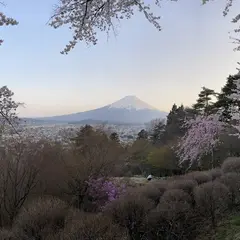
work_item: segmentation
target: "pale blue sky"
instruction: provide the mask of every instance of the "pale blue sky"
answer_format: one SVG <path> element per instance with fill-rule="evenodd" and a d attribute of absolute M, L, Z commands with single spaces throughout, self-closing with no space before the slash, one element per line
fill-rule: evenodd
<path fill-rule="evenodd" d="M 25 109 L 19 109 L 20 116 L 46 116 L 76 112 L 99 107 L 115 101 L 127 95 L 134 95 L 161 110 L 168 111 L 173 103 L 190 105 L 195 101 L 202 85 L 219 91 L 229 73 L 235 73 L 240 54 L 233 51 L 234 46 L 229 39 L 228 31 L 235 27 L 229 21 L 237 10 L 232 9 L 228 18 L 221 17 L 225 0 L 211 2 L 205 6 L 201 6 L 200 0 L 192 0 L 164 3 L 162 8 L 155 11 L 162 16 L 161 23 L 164 31 L 159 32 L 147 22 L 143 15 L 137 14 L 130 20 L 122 22 L 116 39 L 113 35 L 108 41 L 105 34 L 100 33 L 98 46 L 89 47 L 81 42 L 67 57 L 59 53 L 71 37 L 71 33 L 66 29 L 60 29 L 56 30 L 46 25 L 56 0 L 44 0 L 40 1 L 26 0 L 22 1 L 6 0 L 7 6 L 5 12 L 14 17 L 20 22 L 19 26 L 1 29 L 1 36 L 5 40 L 4 45 L 0 47 L 1 85 L 7 85 L 15 94 L 15 99 L 26 104 Z M 234 5 L 234 9 L 240 9 L 239 1 Z"/>

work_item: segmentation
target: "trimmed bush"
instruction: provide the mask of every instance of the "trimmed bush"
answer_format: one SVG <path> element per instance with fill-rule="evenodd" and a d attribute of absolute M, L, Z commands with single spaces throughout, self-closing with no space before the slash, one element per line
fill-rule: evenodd
<path fill-rule="evenodd" d="M 213 181 L 221 177 L 223 173 L 221 168 L 216 168 L 209 170 L 208 173 L 212 178 Z"/>
<path fill-rule="evenodd" d="M 166 218 L 171 218 L 171 219 L 179 214 L 190 210 L 191 209 L 190 205 L 191 201 L 191 197 L 186 193 L 182 190 L 178 189 L 171 189 L 173 190 L 168 190 L 165 192 L 161 198 L 159 205 L 158 204 L 157 209 L 160 213 L 161 211 L 165 217 Z"/>
<path fill-rule="evenodd" d="M 163 195 L 157 208 L 151 211 L 149 215 L 149 239 L 176 239 L 176 236 L 187 236 L 183 239 L 192 239 L 192 231 L 190 218 L 191 218 L 193 213 L 190 202 L 191 202 L 191 197 L 187 193 L 182 190 L 178 189 L 172 189 L 166 191 Z"/>
<path fill-rule="evenodd" d="M 195 180 L 187 179 L 184 179 L 180 180 L 176 181 L 176 180 L 169 183 L 168 186 L 169 189 L 178 189 L 182 190 L 188 194 L 191 198 L 191 205 L 193 206 L 195 205 L 195 201 L 193 192 L 195 187 L 198 185 L 196 181 Z"/>
<path fill-rule="evenodd" d="M 83 240 L 94 239 L 99 240 L 97 239 L 110 240 L 122 240 L 127 239 L 127 232 L 114 223 L 110 217 L 99 214 L 94 214 L 81 212 L 77 210 L 74 210 L 69 217 L 61 237 L 61 239 L 68 240 Z"/>
<path fill-rule="evenodd" d="M 215 182 L 211 182 L 205 183 L 195 188 L 194 195 L 195 196 L 196 206 L 198 207 L 198 211 L 207 219 L 211 218 L 211 223 L 213 228 L 216 228 L 217 218 L 222 216 L 222 215 L 227 209 L 227 207 L 229 203 L 229 191 L 227 187 L 223 184 L 217 181 L 213 181 Z"/>
<path fill-rule="evenodd" d="M 52 197 L 41 197 L 34 201 L 30 204 L 21 210 L 21 211 L 15 219 L 13 228 L 14 232 L 19 239 L 47 239 L 47 237 L 53 233 L 57 233 L 59 231 L 64 228 L 65 219 L 67 215 L 68 209 L 68 205 L 64 202 L 56 198 Z"/>
<path fill-rule="evenodd" d="M 230 194 L 231 206 L 229 207 L 234 207 L 238 202 L 240 198 L 240 174 L 232 172 L 230 172 L 225 174 L 220 178 L 220 182 L 227 186 L 229 190 Z"/>
<path fill-rule="evenodd" d="M 197 181 L 189 179 L 184 179 L 180 180 L 176 180 L 171 182 L 169 182 L 168 187 L 170 189 L 178 189 L 182 190 L 187 193 L 191 195 L 195 186 L 197 186 Z"/>
<path fill-rule="evenodd" d="M 117 200 L 113 202 L 107 207 L 106 212 L 109 216 L 111 216 L 114 222 L 122 227 L 127 229 L 130 239 L 132 240 L 141 238 L 145 232 L 146 228 L 146 219 L 149 212 L 154 207 L 154 203 L 145 197 L 139 194 L 133 193 L 134 194 L 129 194 L 123 197 L 121 197 Z"/>
<path fill-rule="evenodd" d="M 233 172 L 238 173 L 240 174 L 240 158 L 236 157 L 230 157 L 228 158 L 223 162 L 222 167 L 222 171 L 225 173 Z"/>
<path fill-rule="evenodd" d="M 191 179 L 196 181 L 199 185 L 207 182 L 211 181 L 212 179 L 211 175 L 207 172 L 195 171 L 193 172 L 191 172 L 185 175 L 186 180 L 187 179 Z"/>
<path fill-rule="evenodd" d="M 13 232 L 10 231 L 5 229 L 1 229 L 0 232 L 0 239 L 3 240 L 17 240 L 17 239 Z"/>
<path fill-rule="evenodd" d="M 140 188 L 139 189 L 140 193 L 145 197 L 153 201 L 155 203 L 156 207 L 159 202 L 160 198 L 164 193 L 167 188 L 167 184 L 168 183 L 159 181 L 159 183 L 151 183 L 144 186 Z"/>

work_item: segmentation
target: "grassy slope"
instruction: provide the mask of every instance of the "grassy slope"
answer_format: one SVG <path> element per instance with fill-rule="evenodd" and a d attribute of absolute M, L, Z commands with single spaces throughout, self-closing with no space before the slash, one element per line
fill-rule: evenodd
<path fill-rule="evenodd" d="M 240 215 L 235 215 L 237 216 L 233 216 L 224 224 L 218 228 L 215 236 L 216 236 L 215 240 L 240 240 Z"/>
<path fill-rule="evenodd" d="M 210 232 L 207 233 L 203 236 L 198 236 L 200 237 L 196 240 L 240 240 L 240 214 L 236 214 L 236 215 L 229 217 L 229 219 L 227 219 L 218 226 L 215 232 L 216 233 Z"/>

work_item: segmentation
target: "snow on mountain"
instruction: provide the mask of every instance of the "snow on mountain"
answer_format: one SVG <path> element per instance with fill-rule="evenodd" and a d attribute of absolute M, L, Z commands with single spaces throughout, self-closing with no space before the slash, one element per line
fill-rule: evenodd
<path fill-rule="evenodd" d="M 103 107 L 87 111 L 70 114 L 60 116 L 46 117 L 42 118 L 38 118 L 38 120 L 50 121 L 63 122 L 76 122 L 86 120 L 103 121 L 111 123 L 145 123 L 157 118 L 165 118 L 167 114 L 166 112 L 163 112 L 155 108 L 144 102 L 135 96 L 126 96 L 118 101 Z"/>
<path fill-rule="evenodd" d="M 109 105 L 108 104 L 109 108 L 119 108 L 131 110 L 133 109 L 138 110 L 149 109 L 153 110 L 157 110 L 157 109 L 144 102 L 135 96 L 131 95 L 133 96 L 127 96 Z"/>

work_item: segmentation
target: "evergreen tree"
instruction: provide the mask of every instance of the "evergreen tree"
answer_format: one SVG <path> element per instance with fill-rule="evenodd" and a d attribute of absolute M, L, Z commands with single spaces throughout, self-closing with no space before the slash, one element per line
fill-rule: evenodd
<path fill-rule="evenodd" d="M 229 122 L 232 118 L 232 109 L 235 108 L 238 112 L 240 105 L 240 97 L 239 92 L 238 85 L 240 81 L 240 75 L 239 73 L 234 75 L 229 75 L 228 79 L 227 77 L 227 82 L 222 89 L 220 94 L 219 94 L 217 102 L 215 104 L 215 109 L 221 111 L 222 119 L 224 121 Z M 236 95 L 236 97 L 231 97 L 234 95 Z"/>
<path fill-rule="evenodd" d="M 203 87 L 201 92 L 199 93 L 197 101 L 193 106 L 193 110 L 194 109 L 199 113 L 205 113 L 209 114 L 211 111 L 213 106 L 212 97 L 215 96 L 216 96 L 216 94 L 214 90 L 204 87 Z"/>
<path fill-rule="evenodd" d="M 165 124 L 163 120 L 159 119 L 155 120 L 152 123 L 153 126 L 151 127 L 149 135 L 150 139 L 150 140 L 154 145 L 159 144 L 161 143 L 163 135 L 164 135 L 165 128 Z"/>
<path fill-rule="evenodd" d="M 84 143 L 85 139 L 90 137 L 94 135 L 95 134 L 96 134 L 92 126 L 90 125 L 85 125 L 85 126 L 80 128 L 80 129 L 77 133 L 76 137 L 75 137 L 71 139 L 77 147 L 78 146 L 82 146 Z"/>
<path fill-rule="evenodd" d="M 117 142 L 115 143 L 120 143 L 120 140 L 118 134 L 116 132 L 112 132 L 114 133 L 111 133 L 109 138 L 113 141 Z"/>
<path fill-rule="evenodd" d="M 182 104 L 179 108 L 175 103 L 172 107 L 172 108 L 167 117 L 166 126 L 164 134 L 164 138 L 163 138 L 165 142 L 171 141 L 175 139 L 176 137 L 183 136 L 185 131 L 182 126 L 187 115 L 187 113 L 185 110 L 184 106 Z"/>
<path fill-rule="evenodd" d="M 147 141 L 148 137 L 148 132 L 144 129 L 142 129 L 138 134 L 137 139 L 146 139 Z"/>

